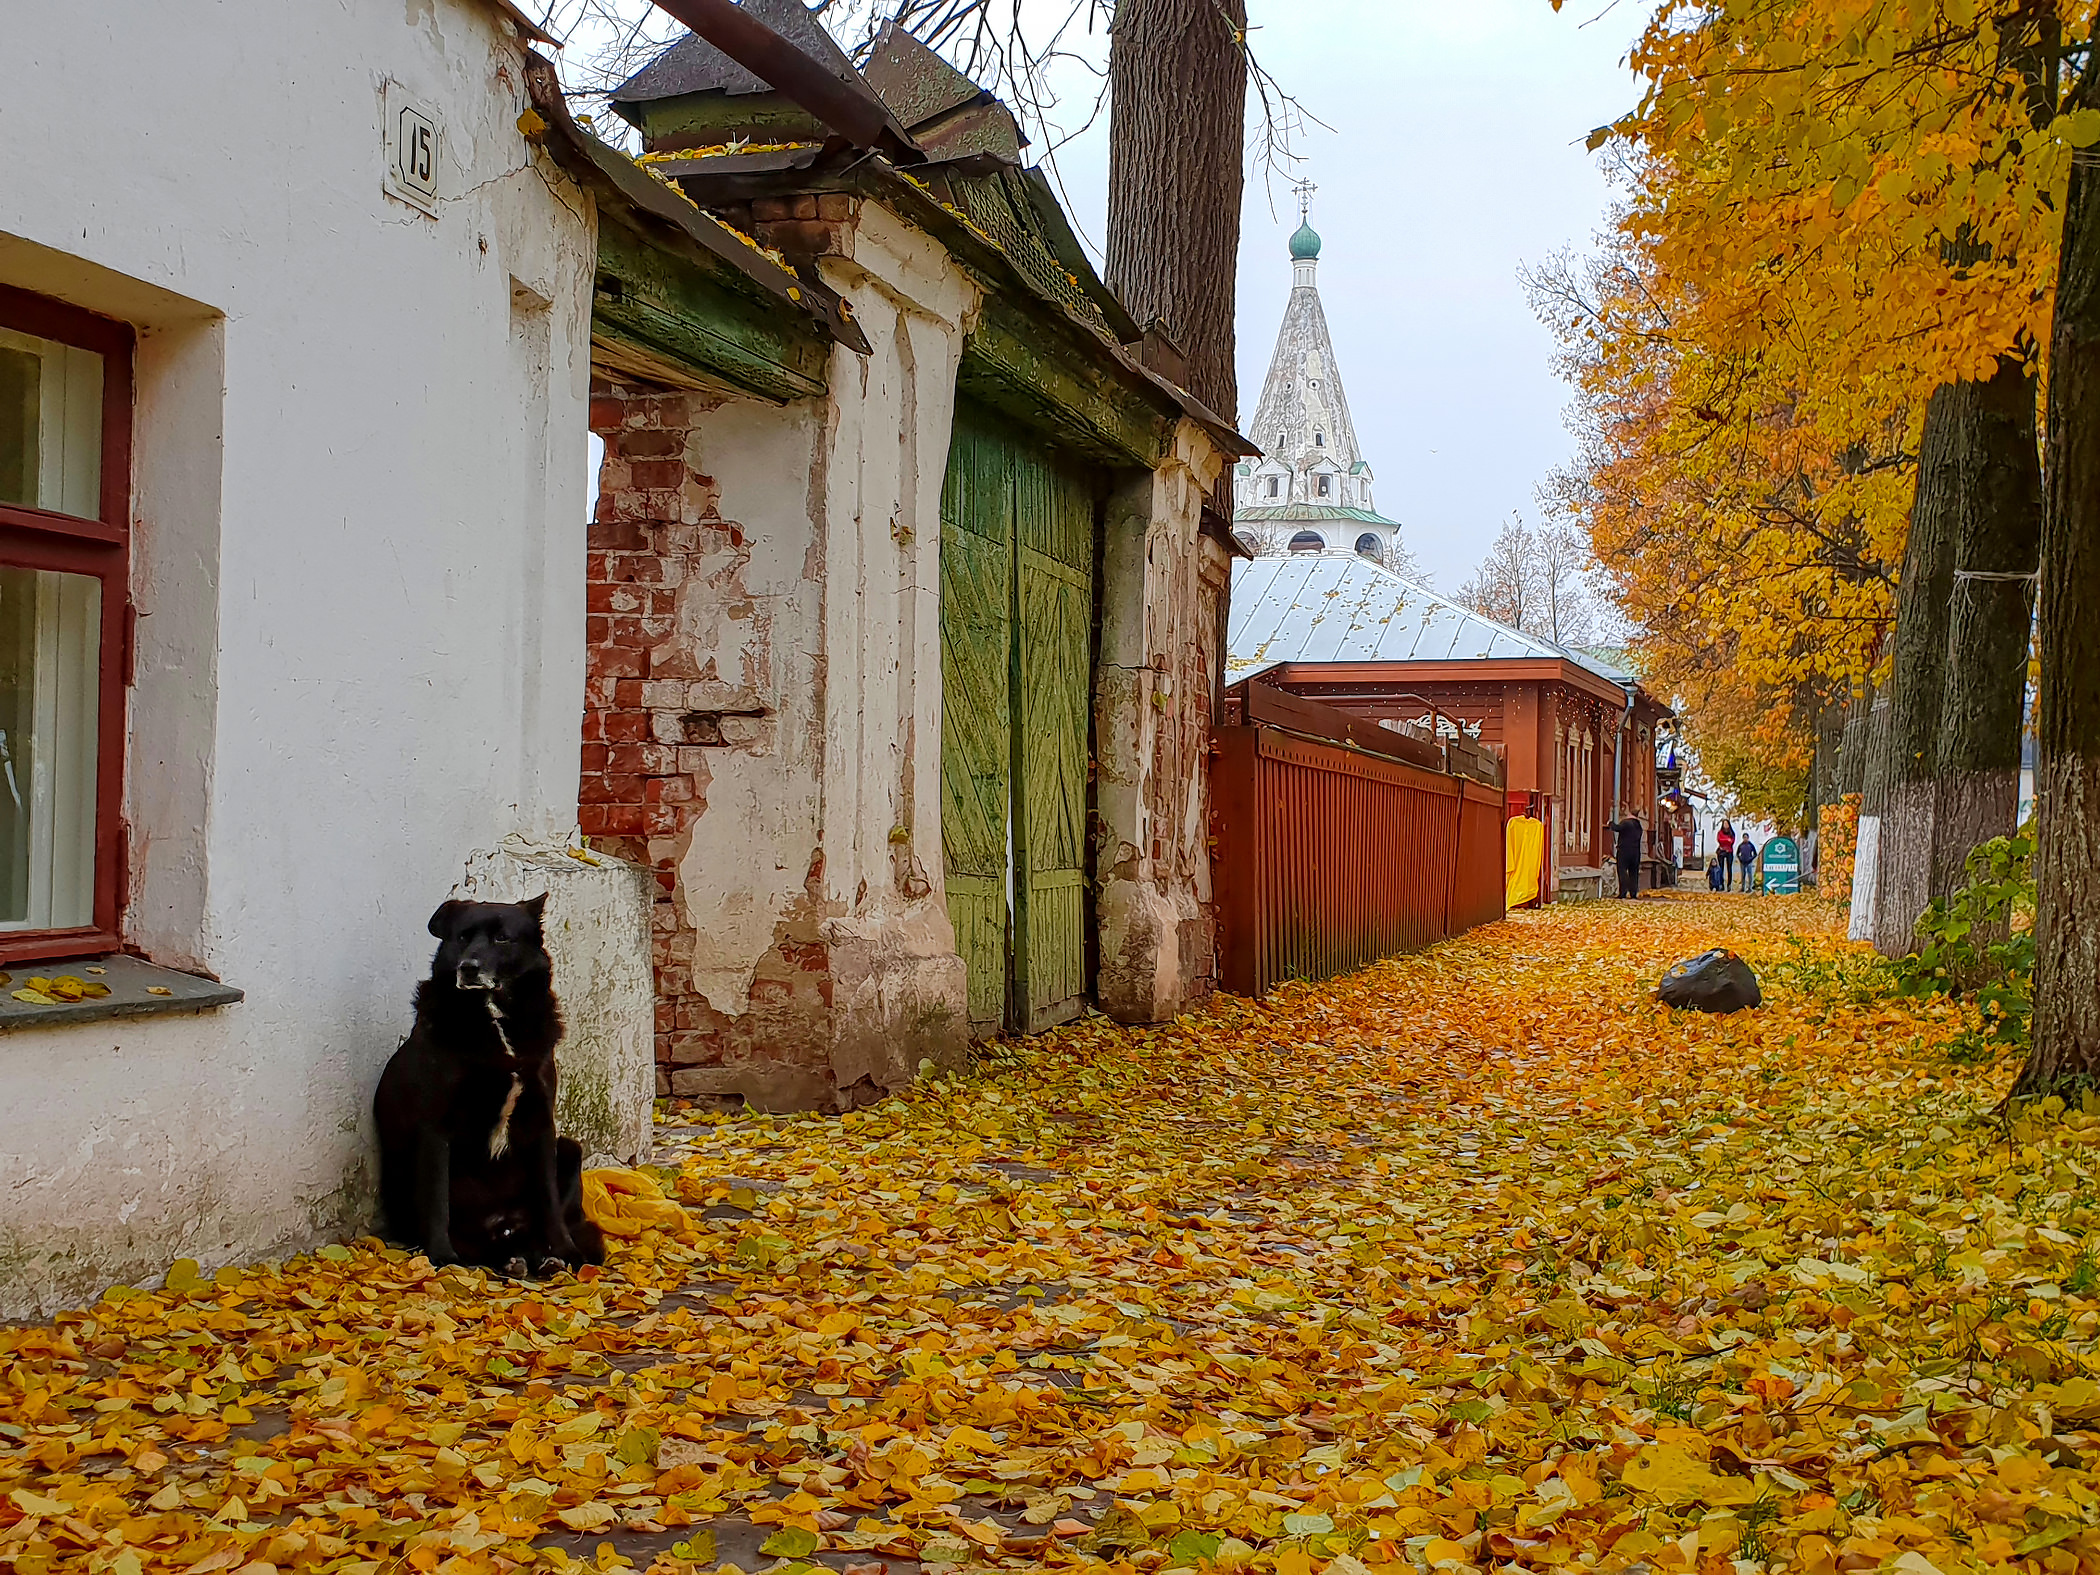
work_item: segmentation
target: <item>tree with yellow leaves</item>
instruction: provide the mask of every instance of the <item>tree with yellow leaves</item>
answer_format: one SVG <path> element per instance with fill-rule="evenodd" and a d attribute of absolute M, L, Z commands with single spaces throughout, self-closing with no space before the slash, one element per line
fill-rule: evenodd
<path fill-rule="evenodd" d="M 1801 820 L 1816 718 L 1842 703 L 1877 661 L 1888 622 L 1911 477 L 1911 424 L 1903 414 L 1875 414 L 1838 441 L 1824 433 L 1783 363 L 1715 346 L 1702 331 L 1703 291 L 1681 285 L 1629 225 L 1586 265 L 1559 256 L 1526 277 L 1535 308 L 1562 341 L 1558 367 L 1578 391 L 1572 417 L 1582 444 L 1576 463 L 1548 480 L 1548 507 L 1586 527 L 1623 612 L 1645 632 L 1639 642 L 1645 675 L 1678 698 L 1704 765 L 1745 809 L 1783 825 Z"/>
<path fill-rule="evenodd" d="M 2063 50 L 2036 6 L 2008 6 L 1998 19 L 1896 0 L 1829 5 L 1779 1 L 1719 8 L 1666 4 L 1634 57 L 1654 85 L 1640 111 L 1612 130 L 1636 140 L 1643 177 L 1627 222 L 1655 269 L 1686 286 L 1675 328 L 1730 373 L 1730 391 L 1763 388 L 1808 421 L 1837 457 L 1895 427 L 1913 427 L 1904 463 L 1920 457 L 1893 658 L 1892 887 L 1883 894 L 1884 945 L 1904 949 L 1928 893 L 1951 882 L 1969 845 L 2008 828 L 2013 809 L 2022 694 L 1992 680 L 2018 668 L 2029 620 L 2021 581 L 1972 575 L 2031 571 L 2041 503 L 2032 424 L 2037 345 L 2045 333 L 2054 239 L 2048 188 L 2054 166 L 2020 141 L 2052 116 Z M 2017 180 L 1980 166 L 2021 161 Z M 1962 624 L 1947 672 L 1950 616 Z M 1758 412 L 1739 398 L 1733 414 L 1754 421 Z M 1954 580 L 1957 556 L 1973 572 Z"/>
<path fill-rule="evenodd" d="M 2092 874 L 2100 821 L 2100 655 L 2073 613 L 2100 585 L 2100 203 L 2090 150 L 2100 139 L 2100 97 L 2091 68 L 2092 0 L 1665 0 L 1632 60 L 1652 85 L 1639 111 L 1599 135 L 1627 137 L 1646 160 L 1633 225 L 1663 269 L 1701 288 L 1702 338 L 1714 346 L 1813 352 L 1799 367 L 1809 390 L 1894 395 L 1925 408 L 1893 657 L 1892 798 L 1892 925 L 1957 864 L 1963 840 L 1998 814 L 2015 766 L 2034 540 L 2042 536 L 2042 884 L 2037 1050 L 2022 1092 L 2036 1093 L 2100 1075 L 2100 882 Z M 2051 381 L 2047 518 L 2041 520 L 2032 397 L 2047 345 Z M 1852 289 L 1803 288 L 1851 277 Z"/>

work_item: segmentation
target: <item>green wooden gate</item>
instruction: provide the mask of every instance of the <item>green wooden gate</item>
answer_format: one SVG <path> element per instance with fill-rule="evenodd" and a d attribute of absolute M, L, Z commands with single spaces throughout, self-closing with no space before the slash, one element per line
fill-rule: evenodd
<path fill-rule="evenodd" d="M 943 664 L 943 828 L 948 908 L 967 969 L 972 1032 L 1035 1031 L 1078 1014 L 1087 998 L 1086 819 L 1095 565 L 1093 495 L 1087 476 L 992 415 L 966 405 L 958 410 L 943 498 L 940 600 Z"/>

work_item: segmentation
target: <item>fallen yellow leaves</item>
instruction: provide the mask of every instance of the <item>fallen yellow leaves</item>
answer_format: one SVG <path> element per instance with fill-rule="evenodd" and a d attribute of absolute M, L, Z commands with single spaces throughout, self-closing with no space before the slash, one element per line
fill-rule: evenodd
<path fill-rule="evenodd" d="M 608 1234 L 634 1238 L 651 1229 L 681 1231 L 686 1224 L 682 1209 L 646 1171 L 599 1169 L 584 1172 L 582 1179 L 585 1213 Z"/>
<path fill-rule="evenodd" d="M 672 1116 L 659 1130 L 672 1213 L 637 1179 L 605 1186 L 648 1216 L 593 1276 L 513 1284 L 362 1244 L 214 1275 L 182 1262 L 159 1291 L 122 1290 L 47 1327 L 0 1330 L 0 1559 L 18 1572 L 500 1571 L 526 1564 L 801 1570 L 921 1566 L 1356 1575 L 1539 1571 L 1960 1575 L 2008 1566 L 2063 1575 L 2100 1560 L 2097 1119 L 2008 1130 L 1986 1117 L 2004 1077 L 1945 1060 L 1957 1011 L 1884 998 L 1813 902 L 1704 898 L 1547 910 L 1418 957 L 1138 1031 L 1092 1019 L 847 1118 Z M 1665 964 L 1714 944 L 1741 951 L 1764 975 L 1768 1006 L 1732 1017 L 1675 1016 L 1646 998 Z"/>
<path fill-rule="evenodd" d="M 77 1004 L 84 1000 L 107 998 L 111 993 L 109 986 L 98 981 L 85 980 L 73 975 L 60 975 L 55 977 L 29 977 L 23 988 L 12 991 L 12 998 L 26 1003 L 42 1005 Z"/>
<path fill-rule="evenodd" d="M 1624 1468 L 1620 1480 L 1628 1488 L 1671 1506 L 1693 1504 L 1724 1505 L 1756 1502 L 1762 1494 L 1748 1477 L 1726 1475 L 1710 1470 L 1704 1459 L 1670 1443 L 1654 1443 L 1644 1446 Z M 1573 1499 L 1563 1483 L 1561 1491 Z"/>

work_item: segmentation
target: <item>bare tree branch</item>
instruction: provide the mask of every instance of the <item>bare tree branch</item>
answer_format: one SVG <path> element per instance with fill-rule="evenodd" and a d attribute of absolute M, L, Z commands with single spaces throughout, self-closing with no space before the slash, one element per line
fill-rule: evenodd
<path fill-rule="evenodd" d="M 863 61 L 884 27 L 895 22 L 1007 103 L 1055 177 L 1057 152 L 1096 126 L 1107 103 L 1106 41 L 1115 24 L 1116 0 L 814 0 L 811 9 L 853 58 Z M 536 0 L 537 18 L 545 30 L 566 44 L 558 62 L 565 90 L 592 109 L 593 130 L 631 149 L 634 134 L 624 123 L 601 114 L 606 95 L 683 34 L 682 27 L 646 0 Z M 1247 60 L 1257 117 L 1249 143 L 1251 161 L 1272 191 L 1275 176 L 1292 176 L 1303 158 L 1298 148 L 1310 126 L 1326 127 L 1262 65 L 1251 48 L 1250 30 L 1235 31 Z"/>

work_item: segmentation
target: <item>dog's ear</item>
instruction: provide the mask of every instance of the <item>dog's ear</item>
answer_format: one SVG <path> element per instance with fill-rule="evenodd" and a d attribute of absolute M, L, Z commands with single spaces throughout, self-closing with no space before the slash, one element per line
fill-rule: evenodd
<path fill-rule="evenodd" d="M 429 933 L 434 937 L 443 939 L 449 936 L 454 919 L 468 904 L 458 900 L 448 900 L 440 905 L 431 916 L 428 925 Z"/>
<path fill-rule="evenodd" d="M 529 913 L 536 924 L 540 923 L 549 894 L 544 892 L 519 904 L 519 906 Z"/>

